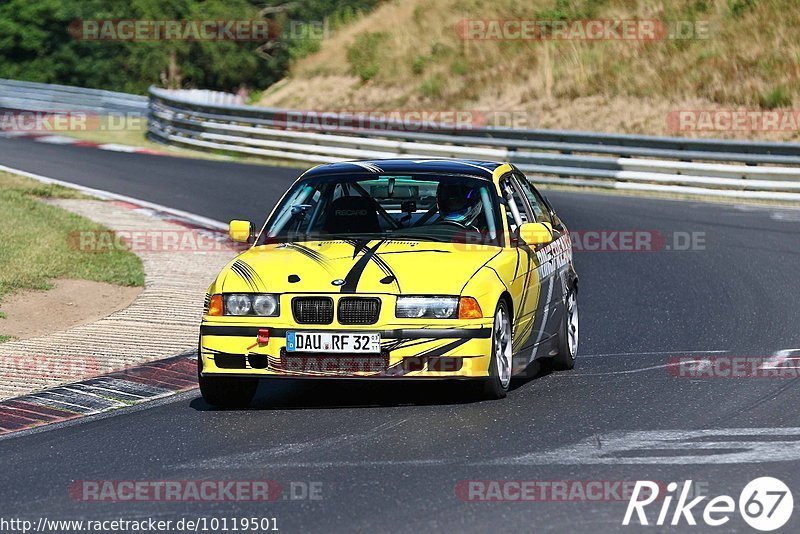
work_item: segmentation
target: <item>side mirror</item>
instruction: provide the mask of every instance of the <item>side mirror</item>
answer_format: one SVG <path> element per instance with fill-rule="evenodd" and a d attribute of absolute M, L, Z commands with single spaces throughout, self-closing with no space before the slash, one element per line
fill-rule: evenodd
<path fill-rule="evenodd" d="M 251 239 L 253 232 L 251 221 L 239 220 L 232 220 L 229 225 L 229 237 L 235 242 L 247 243 Z"/>
<path fill-rule="evenodd" d="M 519 240 L 526 244 L 531 245 L 541 245 L 549 243 L 553 241 L 552 228 L 549 223 L 523 223 L 518 229 Z"/>

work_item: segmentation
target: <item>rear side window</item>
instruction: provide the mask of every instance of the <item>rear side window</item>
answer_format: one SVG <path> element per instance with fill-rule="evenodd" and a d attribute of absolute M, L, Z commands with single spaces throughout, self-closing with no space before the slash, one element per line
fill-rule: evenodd
<path fill-rule="evenodd" d="M 517 180 L 523 192 L 527 198 L 532 209 L 535 222 L 546 222 L 552 225 L 553 221 L 549 211 L 549 209 L 541 196 L 523 175 L 517 175 Z"/>

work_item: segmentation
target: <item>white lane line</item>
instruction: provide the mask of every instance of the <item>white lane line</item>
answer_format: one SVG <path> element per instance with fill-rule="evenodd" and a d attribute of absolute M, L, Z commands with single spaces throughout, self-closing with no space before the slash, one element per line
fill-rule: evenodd
<path fill-rule="evenodd" d="M 352 447 L 354 443 L 374 440 L 376 436 L 384 436 L 387 431 L 406 423 L 408 419 L 388 421 L 359 433 L 349 434 L 344 434 L 299 442 L 285 443 L 271 447 L 251 452 L 202 459 L 192 464 L 193 468 L 200 466 L 205 468 L 220 469 L 236 468 L 248 466 L 287 466 L 296 467 L 303 466 L 326 467 L 334 467 L 341 466 L 343 462 L 309 461 L 301 460 L 295 461 L 283 458 L 312 452 L 316 455 L 321 455 L 326 451 L 339 449 L 344 444 Z M 381 460 L 373 463 L 386 465 L 393 464 L 404 464 L 404 461 L 389 461 Z M 188 468 L 191 464 L 178 464 L 177 468 Z M 352 465 L 361 465 L 368 462 L 357 460 Z M 416 460 L 411 460 L 410 464 L 420 463 Z M 432 463 L 439 463 L 439 460 L 431 460 Z"/>
<path fill-rule="evenodd" d="M 591 354 L 585 355 L 579 354 L 578 358 L 594 358 L 601 357 L 624 356 L 662 355 L 667 354 L 672 355 L 695 354 L 706 354 L 727 353 L 731 351 L 727 350 L 693 350 L 689 351 L 683 350 L 675 350 L 673 351 L 663 351 L 641 352 L 632 352 L 610 353 Z"/>
<path fill-rule="evenodd" d="M 796 222 L 800 221 L 800 210 L 795 211 L 785 211 L 775 212 L 771 214 L 770 218 L 777 221 Z"/>
<path fill-rule="evenodd" d="M 31 132 L 14 130 L 4 131 L 0 131 L 0 138 L 13 138 L 26 137 L 35 138 L 40 136 Z"/>
<path fill-rule="evenodd" d="M 129 393 L 113 389 L 109 387 L 105 387 L 94 385 L 80 384 L 81 388 L 78 390 L 90 393 L 95 391 L 99 392 L 101 397 L 108 398 L 118 399 L 120 398 L 113 395 L 120 395 L 128 397 L 132 397 L 135 399 L 145 400 L 151 398 L 139 394 Z"/>
<path fill-rule="evenodd" d="M 46 135 L 35 138 L 36 141 L 51 144 L 66 145 L 78 143 L 77 139 L 64 136 L 52 135 Z"/>
<path fill-rule="evenodd" d="M 488 461 L 489 465 L 584 465 L 655 464 L 734 464 L 774 462 L 797 462 L 800 455 L 800 427 L 773 427 L 769 428 L 733 428 L 686 430 L 623 430 L 586 438 L 578 442 L 555 449 L 527 453 Z"/>
<path fill-rule="evenodd" d="M 688 362 L 676 362 L 634 369 L 594 373 L 584 373 L 578 372 L 555 375 L 563 377 L 607 376 L 638 373 L 658 369 L 679 366 Z M 773 356 L 761 365 L 760 369 L 778 369 L 788 361 L 800 361 L 800 356 L 790 356 L 796 352 L 800 353 L 800 349 L 785 349 L 775 352 Z M 650 355 L 677 354 L 710 354 L 727 353 L 731 351 L 673 351 L 642 353 L 631 353 L 601 354 L 581 356 L 579 358 L 586 358 L 608 356 L 632 356 L 650 354 Z M 711 367 L 712 363 L 711 359 L 701 359 L 693 363 L 694 367 L 691 370 L 697 373 L 703 372 Z"/>
<path fill-rule="evenodd" d="M 2 171 L 30 178 L 38 181 L 42 183 L 58 185 L 79 191 L 90 196 L 106 200 L 115 200 L 138 205 L 142 207 L 169 214 L 192 222 L 198 225 L 219 230 L 228 230 L 228 225 L 220 221 L 189 212 L 172 208 L 159 204 L 98 189 L 88 187 L 36 174 L 6 166 L 0 164 L 0 171 Z"/>
<path fill-rule="evenodd" d="M 45 396 L 44 393 L 49 393 L 49 391 L 34 393 L 22 397 L 26 402 L 68 410 L 83 415 L 88 415 L 96 413 L 99 413 L 97 409 L 82 405 L 75 404 L 70 402 Z"/>
<path fill-rule="evenodd" d="M 127 403 L 123 403 L 116 399 L 100 395 L 96 393 L 89 391 L 74 388 L 70 385 L 66 385 L 61 387 L 64 390 L 72 393 L 76 395 L 76 400 L 87 397 L 93 398 L 114 405 L 111 407 L 122 407 L 127 406 Z"/>
<path fill-rule="evenodd" d="M 237 464 L 226 464 L 225 467 L 230 469 L 270 468 L 294 468 L 303 469 L 326 468 L 366 468 L 373 467 L 382 468 L 396 466 L 424 467 L 437 466 L 465 465 L 462 460 L 447 458 L 443 459 L 376 460 L 310 461 L 284 462 L 267 460 Z M 196 468 L 196 465 L 186 464 L 177 467 L 182 468 Z"/>
<path fill-rule="evenodd" d="M 800 349 L 783 349 L 774 353 L 772 357 L 763 364 L 762 363 L 761 369 L 775 369 L 779 368 L 788 360 L 800 360 L 800 357 L 791 357 L 790 355 L 796 352 L 800 352 Z"/>
<path fill-rule="evenodd" d="M 117 144 L 111 143 L 101 144 L 97 146 L 98 149 L 119 152 L 131 153 L 135 153 L 139 151 L 139 148 L 134 146 Z"/>
<path fill-rule="evenodd" d="M 590 465 L 670 465 L 753 464 L 771 462 L 797 462 L 800 455 L 800 427 L 774 427 L 770 428 L 731 428 L 684 430 L 623 430 L 585 437 L 576 442 L 551 449 L 539 450 L 493 459 L 470 461 L 451 457 L 366 460 L 290 460 L 279 458 L 267 451 L 261 453 L 218 458 L 210 463 L 206 460 L 200 463 L 202 467 L 234 469 L 239 468 L 373 468 L 382 468 L 394 466 L 427 467 L 459 465 L 479 466 Z M 197 468 L 197 463 L 173 466 L 179 468 Z M 298 452 L 308 452 L 307 448 Z"/>
<path fill-rule="evenodd" d="M 564 373 L 558 373 L 554 375 L 549 375 L 551 376 L 579 378 L 590 376 L 607 376 L 629 374 L 638 373 L 653 370 L 680 366 L 681 362 L 674 362 L 676 363 L 671 363 L 627 370 L 614 371 L 595 373 L 582 373 L 578 372 Z"/>

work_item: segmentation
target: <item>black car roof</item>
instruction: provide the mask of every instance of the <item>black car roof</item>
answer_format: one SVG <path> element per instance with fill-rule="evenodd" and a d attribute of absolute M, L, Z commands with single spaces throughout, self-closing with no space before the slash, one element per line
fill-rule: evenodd
<path fill-rule="evenodd" d="M 465 174 L 491 179 L 494 170 L 502 164 L 497 162 L 453 159 L 412 159 L 387 159 L 348 161 L 321 165 L 307 171 L 302 177 L 306 178 L 324 175 L 344 173 L 363 173 L 367 172 L 379 174 L 426 173 L 442 173 Z"/>

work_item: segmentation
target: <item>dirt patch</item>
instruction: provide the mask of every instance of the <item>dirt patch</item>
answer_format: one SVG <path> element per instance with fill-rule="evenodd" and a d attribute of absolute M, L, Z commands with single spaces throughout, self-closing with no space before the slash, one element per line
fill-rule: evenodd
<path fill-rule="evenodd" d="M 0 334 L 16 339 L 24 339 L 61 331 L 73 326 L 90 323 L 129 306 L 142 291 L 142 287 L 127 287 L 93 281 L 60 279 L 53 282 L 54 287 L 47 291 L 26 291 L 16 292 L 5 298 L 0 308 L 7 318 L 0 319 Z"/>

